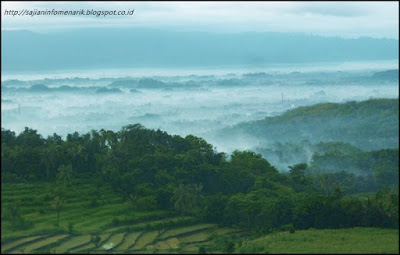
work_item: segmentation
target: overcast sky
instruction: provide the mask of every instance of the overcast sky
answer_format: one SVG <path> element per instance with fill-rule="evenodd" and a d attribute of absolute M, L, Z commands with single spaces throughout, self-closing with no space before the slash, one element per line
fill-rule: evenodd
<path fill-rule="evenodd" d="M 161 29 L 165 28 L 182 31 L 240 32 L 257 31 L 290 32 L 297 32 L 327 36 L 335 36 L 355 38 L 362 36 L 399 39 L 399 5 L 398 1 L 384 2 L 30 2 L 1 2 L 2 10 L 1 16 L 2 22 L 2 30 L 21 29 L 43 32 L 70 28 L 99 27 L 148 27 Z M 15 16 L 5 15 L 6 10 L 24 11 L 22 10 L 34 11 L 53 10 L 90 10 L 125 11 L 134 10 L 134 15 L 101 17 L 89 16 Z"/>

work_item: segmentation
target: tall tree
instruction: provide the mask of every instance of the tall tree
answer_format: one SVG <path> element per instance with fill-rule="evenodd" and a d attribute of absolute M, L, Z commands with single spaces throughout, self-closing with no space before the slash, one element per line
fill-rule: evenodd
<path fill-rule="evenodd" d="M 60 213 L 61 211 L 64 206 L 65 199 L 64 198 L 60 196 L 56 196 L 52 201 L 51 203 L 51 207 L 57 212 L 57 226 L 59 226 Z"/>
<path fill-rule="evenodd" d="M 189 185 L 180 184 L 178 188 L 176 190 L 172 199 L 174 201 L 174 208 L 180 211 L 182 217 L 184 214 L 184 212 L 191 208 L 193 204 L 193 194 L 190 189 Z"/>

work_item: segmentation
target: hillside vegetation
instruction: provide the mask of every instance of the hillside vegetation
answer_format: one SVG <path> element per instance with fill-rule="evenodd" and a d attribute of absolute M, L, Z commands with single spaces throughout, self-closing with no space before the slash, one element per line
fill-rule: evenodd
<path fill-rule="evenodd" d="M 398 99 L 370 99 L 370 100 L 358 102 L 353 101 L 341 104 L 335 103 L 324 103 L 311 106 L 306 106 L 300 107 L 290 110 L 279 116 L 269 117 L 258 121 L 243 123 L 221 132 L 221 136 L 227 137 L 231 136 L 247 134 L 267 142 L 272 143 L 277 141 L 282 142 L 292 141 L 293 142 L 299 142 L 307 138 L 311 143 L 328 142 L 344 142 L 349 143 L 361 149 L 367 150 L 371 150 L 391 148 L 398 148 L 399 120 L 399 103 Z"/>
<path fill-rule="evenodd" d="M 356 183 L 362 187 L 372 182 L 354 182 L 349 172 L 321 174 L 316 163 L 339 159 L 340 153 L 332 154 L 332 158 L 326 158 L 330 150 L 321 158 L 315 157 L 315 164 L 300 163 L 290 166 L 288 172 L 280 172 L 259 154 L 251 151 L 235 151 L 230 155 L 215 151 L 212 146 L 203 139 L 190 135 L 183 137 L 170 135 L 163 131 L 146 129 L 139 124 L 124 126 L 118 133 L 110 130 L 94 130 L 85 134 L 74 133 L 67 135 L 65 140 L 56 134 L 44 138 L 34 130 L 27 127 L 19 134 L 3 128 L 1 134 L 1 161 L 2 201 L 1 205 L 2 253 L 54 252 L 58 253 L 103 252 L 216 252 L 232 252 L 241 248 L 236 244 L 240 238 L 251 240 L 264 235 L 270 236 L 281 231 L 292 234 L 312 228 L 319 229 L 336 229 L 351 228 L 363 238 L 362 228 L 353 227 L 392 229 L 391 235 L 398 235 L 399 217 L 399 201 L 398 184 L 389 180 L 396 175 L 394 166 L 398 150 L 385 150 L 364 154 L 358 150 L 342 144 L 333 145 L 340 151 L 353 155 L 374 167 L 375 186 L 373 191 L 355 187 Z M 349 103 L 348 107 L 361 110 L 363 103 Z M 352 252 L 365 251 L 354 244 Z M 304 251 L 314 252 L 313 248 L 304 246 Z M 389 247 L 383 252 L 391 252 L 393 248 Z M 377 100 L 384 104 L 393 101 Z M 298 111 L 315 111 L 303 108 Z M 336 243 L 332 241 L 332 252 Z M 379 159 L 372 164 L 374 157 Z M 323 115 L 317 111 L 314 115 Z M 324 241 L 324 232 L 320 232 Z"/>

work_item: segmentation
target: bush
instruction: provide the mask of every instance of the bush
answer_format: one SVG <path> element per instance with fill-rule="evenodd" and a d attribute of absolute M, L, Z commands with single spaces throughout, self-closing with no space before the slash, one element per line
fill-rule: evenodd
<path fill-rule="evenodd" d="M 111 224 L 113 226 L 117 226 L 121 224 L 121 222 L 118 218 L 114 217 Z"/>
<path fill-rule="evenodd" d="M 88 205 L 89 208 L 94 208 L 98 206 L 97 198 L 96 200 L 95 198 L 91 200 Z"/>
<path fill-rule="evenodd" d="M 295 229 L 293 224 L 291 223 L 292 224 L 288 224 L 281 226 L 280 230 L 281 229 L 283 231 L 290 231 L 288 232 L 292 234 L 295 233 Z"/>
<path fill-rule="evenodd" d="M 14 230 L 26 230 L 32 228 L 34 224 L 32 223 L 34 222 L 24 220 L 22 217 L 16 221 L 12 223 L 11 228 Z"/>
<path fill-rule="evenodd" d="M 43 198 L 44 201 L 47 202 L 52 200 L 53 198 L 53 196 L 48 193 L 46 193 L 46 194 Z"/>
<path fill-rule="evenodd" d="M 137 198 L 136 203 L 136 207 L 138 210 L 149 211 L 157 209 L 157 200 L 155 196 L 145 196 L 143 197 Z"/>
<path fill-rule="evenodd" d="M 206 254 L 207 253 L 207 249 L 203 246 L 200 246 L 198 252 L 200 254 Z"/>
<path fill-rule="evenodd" d="M 1 174 L 1 181 L 5 183 L 20 183 L 24 181 L 21 177 L 14 173 L 13 173 L 6 172 Z"/>
<path fill-rule="evenodd" d="M 224 245 L 224 251 L 227 251 L 225 252 L 232 254 L 235 249 L 235 245 L 233 241 L 231 240 L 227 240 Z"/>

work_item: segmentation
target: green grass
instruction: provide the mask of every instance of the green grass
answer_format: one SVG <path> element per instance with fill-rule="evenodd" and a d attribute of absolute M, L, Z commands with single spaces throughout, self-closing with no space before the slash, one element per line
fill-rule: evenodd
<path fill-rule="evenodd" d="M 106 244 L 105 244 L 102 246 L 106 245 L 110 245 L 110 243 L 112 247 L 116 247 L 117 246 L 122 242 L 124 237 L 126 233 L 117 233 L 119 234 L 114 234 L 107 240 Z"/>
<path fill-rule="evenodd" d="M 145 228 L 149 225 L 154 225 L 152 226 L 159 224 L 173 222 L 171 223 L 176 223 L 180 221 L 188 221 L 193 219 L 193 217 L 187 216 L 183 217 L 175 217 L 167 218 L 159 220 L 150 220 L 139 223 L 131 224 L 124 224 L 121 226 L 109 228 L 104 231 L 109 232 L 120 232 L 124 231 L 128 229 L 141 229 Z M 145 215 L 144 213 L 143 216 Z M 149 215 L 151 214 L 146 214 Z"/>
<path fill-rule="evenodd" d="M 1 251 L 11 253 L 27 253 L 45 251 L 61 253 L 65 252 L 76 253 L 124 253 L 128 252 L 153 253 L 197 253 L 199 245 L 205 246 L 210 253 L 217 253 L 224 249 L 211 239 L 212 236 L 225 237 L 239 230 L 232 228 L 221 228 L 214 224 L 199 223 L 194 217 L 171 217 L 167 211 L 153 211 L 149 212 L 135 211 L 131 205 L 122 201 L 119 196 L 108 187 L 102 187 L 98 190 L 102 194 L 97 207 L 88 207 L 91 195 L 96 186 L 82 183 L 79 189 L 68 189 L 65 207 L 61 212 L 60 219 L 60 225 L 56 226 L 57 217 L 55 212 L 50 206 L 48 195 L 49 185 L 45 183 L 27 184 L 6 184 L 2 186 L 2 194 L 1 213 L 2 219 L 1 230 L 2 240 Z M 236 242 L 235 252 L 258 253 L 399 253 L 398 246 L 399 230 L 372 228 L 352 228 L 354 229 L 320 230 L 299 230 L 292 234 L 285 232 L 271 234 L 249 241 L 245 241 L 240 248 Z M 9 204 L 20 200 L 20 212 L 25 221 L 33 223 L 31 227 L 20 230 L 13 229 L 11 224 L 7 219 Z M 98 248 L 90 242 L 90 235 L 99 235 L 101 239 Z M 73 236 L 67 238 L 68 228 L 68 223 L 73 223 Z M 113 242 L 114 248 L 106 251 L 103 246 Z M 113 219 L 119 219 L 120 225 L 112 226 Z M 90 198 L 82 201 L 81 196 Z"/>
<path fill-rule="evenodd" d="M 64 239 L 65 238 L 69 236 L 66 234 L 63 235 L 58 235 L 50 237 L 44 239 L 33 243 L 25 246 L 23 246 L 24 252 L 24 253 L 28 253 L 28 254 L 37 249 L 39 249 L 48 245 L 55 243 L 60 240 Z"/>
<path fill-rule="evenodd" d="M 110 233 L 107 233 L 99 235 L 100 237 L 100 243 L 98 244 L 101 244 L 108 239 L 111 235 Z"/>
<path fill-rule="evenodd" d="M 246 243 L 241 247 L 236 249 L 236 252 L 247 253 L 336 253 L 344 254 L 349 253 L 399 253 L 399 230 L 391 229 L 369 228 L 351 228 L 353 229 L 311 230 L 299 230 L 292 234 L 287 232 L 283 232 L 267 235 Z"/>
<path fill-rule="evenodd" d="M 153 242 L 158 235 L 158 231 L 151 231 L 142 235 L 137 241 L 134 247 L 133 246 L 133 250 L 140 250 L 144 249 L 147 245 Z"/>
<path fill-rule="evenodd" d="M 171 249 L 170 245 L 165 241 L 160 241 L 158 242 L 154 245 L 154 248 L 157 250 L 167 250 Z"/>
<path fill-rule="evenodd" d="M 196 225 L 189 226 L 178 228 L 176 228 L 168 230 L 161 235 L 160 236 L 159 238 L 161 239 L 165 239 L 169 237 L 179 235 L 190 232 L 205 229 L 211 228 L 217 226 L 214 224 L 198 224 Z"/>
<path fill-rule="evenodd" d="M 70 253 L 86 254 L 90 251 L 95 248 L 95 245 L 92 243 L 88 243 L 90 244 L 87 244 L 79 248 L 75 249 L 71 249 Z"/>
<path fill-rule="evenodd" d="M 205 241 L 209 239 L 212 232 L 207 231 L 204 231 L 191 235 L 178 238 L 179 242 L 185 243 L 200 242 Z"/>
<path fill-rule="evenodd" d="M 121 250 L 122 251 L 126 250 L 131 246 L 133 245 L 137 238 L 141 233 L 142 232 L 134 232 L 132 233 L 128 233 L 125 237 L 125 238 L 121 244 L 117 247 L 117 250 Z"/>
<path fill-rule="evenodd" d="M 167 244 L 173 249 L 177 249 L 179 248 L 179 244 L 180 242 L 178 238 L 170 238 L 166 240 Z"/>
<path fill-rule="evenodd" d="M 7 243 L 3 245 L 3 242 L 1 246 L 1 251 L 2 253 L 7 250 L 11 249 L 16 246 L 24 243 L 29 242 L 36 239 L 43 237 L 44 236 L 32 236 L 24 238 L 23 238 L 13 241 Z"/>
<path fill-rule="evenodd" d="M 65 253 L 69 250 L 73 248 L 89 242 L 90 240 L 90 235 L 79 235 L 81 236 L 77 236 L 73 237 L 67 241 L 66 241 L 62 243 L 58 246 L 54 248 L 54 251 L 57 253 Z"/>
<path fill-rule="evenodd" d="M 51 208 L 49 199 L 45 200 L 46 195 L 51 197 L 50 186 L 48 183 L 21 184 L 13 184 L 7 183 L 2 186 L 2 199 L 1 208 L 2 222 L 1 226 L 2 242 L 7 240 L 44 233 L 67 232 L 69 222 L 74 223 L 74 231 L 81 234 L 87 234 L 101 231 L 109 226 L 115 218 L 124 221 L 140 221 L 143 219 L 147 219 L 151 220 L 151 217 L 157 217 L 168 216 L 166 211 L 143 212 L 135 211 L 129 203 L 122 202 L 120 196 L 111 190 L 110 187 L 101 187 L 99 191 L 102 195 L 101 196 L 106 202 L 99 202 L 98 206 L 92 208 L 88 207 L 90 199 L 86 199 L 82 201 L 81 197 L 92 197 L 93 190 L 97 189 L 96 185 L 86 184 L 81 184 L 79 188 L 79 192 L 75 189 L 67 189 L 65 205 L 60 214 L 60 223 L 59 227 L 56 226 L 57 220 L 57 213 Z M 28 229 L 18 230 L 13 229 L 9 221 L 3 219 L 8 213 L 10 204 L 16 201 L 20 201 L 20 213 L 25 220 L 33 223 L 33 227 Z"/>
<path fill-rule="evenodd" d="M 191 244 L 184 246 L 182 249 L 183 252 L 188 253 L 192 253 L 197 252 L 199 248 L 198 247 L 196 244 Z"/>

